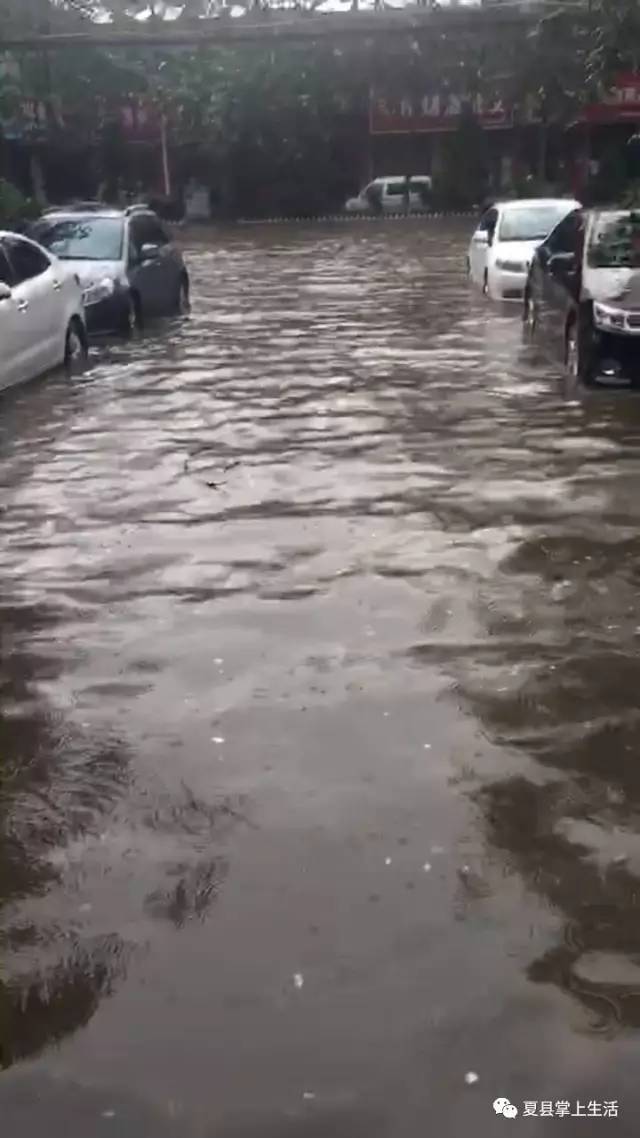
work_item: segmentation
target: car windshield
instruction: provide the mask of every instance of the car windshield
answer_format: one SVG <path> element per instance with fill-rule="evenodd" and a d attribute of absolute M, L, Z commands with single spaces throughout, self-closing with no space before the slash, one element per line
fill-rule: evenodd
<path fill-rule="evenodd" d="M 124 225 L 122 218 L 93 218 L 81 217 L 52 220 L 43 219 L 32 228 L 32 237 L 61 259 L 101 261 L 114 261 L 120 258 L 122 251 Z"/>
<path fill-rule="evenodd" d="M 570 211 L 567 203 L 536 205 L 506 210 L 503 214 L 500 224 L 498 236 L 501 241 L 541 240 L 545 239 L 558 222 Z"/>
<path fill-rule="evenodd" d="M 640 212 L 630 211 L 600 213 L 596 218 L 590 234 L 587 250 L 587 264 L 593 268 L 640 268 Z"/>

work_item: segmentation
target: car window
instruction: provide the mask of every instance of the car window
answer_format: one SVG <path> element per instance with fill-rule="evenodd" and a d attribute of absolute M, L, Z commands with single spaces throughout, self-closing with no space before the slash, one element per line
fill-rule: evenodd
<path fill-rule="evenodd" d="M 34 278 L 47 271 L 50 266 L 50 261 L 44 253 L 31 243 L 16 237 L 7 237 L 5 247 L 8 251 L 13 271 L 13 284 L 17 285 Z"/>
<path fill-rule="evenodd" d="M 574 211 L 562 220 L 555 228 L 549 236 L 545 244 L 550 253 L 578 253 L 580 246 L 583 229 L 583 220 L 580 211 Z"/>
<path fill-rule="evenodd" d="M 498 235 L 500 241 L 543 240 L 547 237 L 558 223 L 567 214 L 567 204 L 561 202 L 506 209 L 502 216 Z"/>
<path fill-rule="evenodd" d="M 72 218 L 42 219 L 31 228 L 30 233 L 38 242 L 62 259 L 109 261 L 119 260 L 122 252 L 123 220 L 118 217 L 78 217 Z"/>
<path fill-rule="evenodd" d="M 133 218 L 131 222 L 131 240 L 138 251 L 143 245 L 150 244 L 162 246 L 169 243 L 169 238 L 155 215 L 145 214 Z"/>
<path fill-rule="evenodd" d="M 12 269 L 2 245 L 0 245 L 0 283 L 13 287 L 14 281 Z"/>
<path fill-rule="evenodd" d="M 390 181 L 386 183 L 385 192 L 387 196 L 403 196 L 405 192 L 405 187 L 406 183 L 403 179 L 402 181 Z"/>
<path fill-rule="evenodd" d="M 587 261 L 592 268 L 640 268 L 640 212 L 632 211 L 602 212 L 596 216 L 589 235 L 587 251 Z"/>
<path fill-rule="evenodd" d="M 491 233 L 495 230 L 496 222 L 497 224 L 498 213 L 497 209 L 493 208 L 487 210 L 480 220 L 477 228 L 479 232 Z"/>

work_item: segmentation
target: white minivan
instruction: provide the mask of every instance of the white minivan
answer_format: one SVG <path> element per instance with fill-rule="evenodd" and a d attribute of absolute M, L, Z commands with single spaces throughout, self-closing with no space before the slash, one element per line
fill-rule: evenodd
<path fill-rule="evenodd" d="M 75 275 L 57 259 L 34 242 L 15 233 L 0 231 L 0 390 L 39 375 L 65 362 L 72 363 L 86 356 L 87 342 L 81 287 Z"/>
<path fill-rule="evenodd" d="M 430 208 L 429 204 L 432 188 L 432 178 L 428 175 L 412 175 L 408 177 L 395 175 L 397 176 L 379 176 L 362 189 L 357 196 L 348 199 L 345 204 L 345 210 L 350 213 L 389 214 L 409 212 L 425 212 Z"/>

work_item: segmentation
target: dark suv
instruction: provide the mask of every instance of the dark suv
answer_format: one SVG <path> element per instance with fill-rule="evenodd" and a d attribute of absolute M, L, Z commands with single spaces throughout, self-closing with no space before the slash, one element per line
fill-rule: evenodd
<path fill-rule="evenodd" d="M 149 317 L 187 311 L 189 304 L 189 278 L 181 254 L 157 216 L 146 206 L 138 205 L 122 210 L 97 203 L 82 203 L 78 205 L 49 209 L 30 229 L 30 236 L 72 267 L 82 285 L 87 327 L 90 332 L 118 331 L 127 334 Z"/>
<path fill-rule="evenodd" d="M 536 251 L 531 264 L 524 295 L 524 318 L 532 334 L 540 336 L 543 342 L 562 358 L 570 375 L 584 382 L 634 383 L 640 381 L 640 210 L 608 208 L 585 211 L 577 209 L 561 221 Z"/>

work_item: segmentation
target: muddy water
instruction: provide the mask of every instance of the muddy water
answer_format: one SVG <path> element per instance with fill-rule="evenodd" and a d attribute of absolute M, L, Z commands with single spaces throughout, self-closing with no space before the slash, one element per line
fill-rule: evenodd
<path fill-rule="evenodd" d="M 132 343 L 101 346 L 84 377 L 48 379 L 4 398 L 0 422 L 0 1021 L 2 1130 L 13 1138 L 88 1138 L 117 1133 L 120 1138 L 405 1138 L 502 1132 L 492 1099 L 569 1101 L 620 1102 L 615 1134 L 635 1134 L 640 986 L 640 598 L 640 402 L 619 392 L 568 399 L 551 366 L 522 345 L 518 319 L 470 294 L 463 274 L 464 230 L 401 222 L 393 226 L 250 230 L 187 242 L 195 303 L 190 321 L 166 325 Z M 561 1123 L 570 1135 L 597 1132 L 604 1119 L 577 1116 Z M 519 1133 L 538 1133 L 542 1119 L 519 1117 Z"/>

